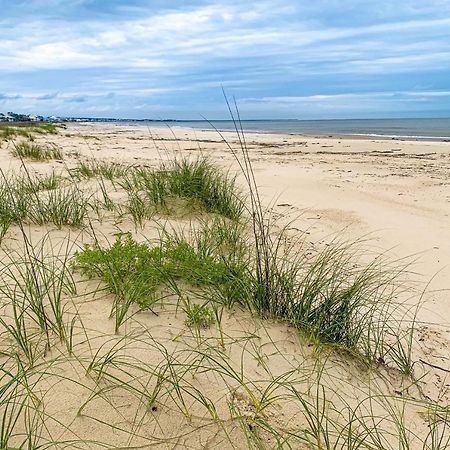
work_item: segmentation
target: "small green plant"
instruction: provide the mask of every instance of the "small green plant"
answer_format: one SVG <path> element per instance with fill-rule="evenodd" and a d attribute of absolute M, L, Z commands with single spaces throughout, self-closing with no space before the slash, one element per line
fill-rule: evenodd
<path fill-rule="evenodd" d="M 44 146 L 32 143 L 25 141 L 13 145 L 15 146 L 12 152 L 13 156 L 31 160 L 42 161 L 54 159 L 62 159 L 63 157 L 61 150 L 55 146 Z"/>
<path fill-rule="evenodd" d="M 130 306 L 135 302 L 142 308 L 149 308 L 156 301 L 155 294 L 156 289 L 163 282 L 163 274 L 160 269 L 161 253 L 159 248 L 150 249 L 147 245 L 135 242 L 128 234 L 125 238 L 118 237 L 113 245 L 108 249 L 102 249 L 98 245 L 88 246 L 76 254 L 75 267 L 83 273 L 91 277 L 97 276 L 105 283 L 108 290 L 115 295 L 111 311 L 111 315 L 115 317 L 116 324 L 115 328 L 117 332 L 126 319 Z"/>
<path fill-rule="evenodd" d="M 214 313 L 210 307 L 206 304 L 201 305 L 196 303 L 192 303 L 189 299 L 186 299 L 185 303 L 185 311 L 187 316 L 186 323 L 189 327 L 194 327 L 198 329 L 203 328 L 207 328 L 214 322 L 215 318 Z"/>
<path fill-rule="evenodd" d="M 81 272 L 91 277 L 95 276 L 103 280 L 108 290 L 115 295 L 112 313 L 117 317 L 118 312 L 123 320 L 126 312 L 133 302 L 145 309 L 152 306 L 158 299 L 156 293 L 159 288 L 170 285 L 173 281 L 181 280 L 193 286 L 206 288 L 215 285 L 222 286 L 224 296 L 236 297 L 239 285 L 235 279 L 237 274 L 245 273 L 245 266 L 223 260 L 220 256 L 213 256 L 204 257 L 190 244 L 180 237 L 164 236 L 160 245 L 152 247 L 145 243 L 137 243 L 129 234 L 124 237 L 118 237 L 113 245 L 109 248 L 104 249 L 97 245 L 87 246 L 81 251 L 77 252 L 74 265 Z M 123 322 L 119 319 L 118 326 Z"/>

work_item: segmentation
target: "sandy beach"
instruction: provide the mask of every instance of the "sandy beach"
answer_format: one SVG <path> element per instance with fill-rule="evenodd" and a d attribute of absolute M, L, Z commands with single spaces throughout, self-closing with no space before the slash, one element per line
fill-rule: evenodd
<path fill-rule="evenodd" d="M 190 448 L 195 449 L 294 448 L 328 448 L 321 440 L 321 432 L 313 433 L 305 409 L 326 403 L 334 438 L 353 407 L 361 417 L 370 413 L 383 436 L 378 436 L 380 448 L 399 448 L 399 429 L 393 412 L 401 409 L 411 449 L 430 448 L 430 423 L 439 415 L 438 426 L 446 429 L 450 392 L 447 377 L 450 370 L 450 143 L 252 133 L 244 136 L 262 200 L 272 217 L 293 241 L 300 239 L 307 251 L 319 251 L 337 242 L 361 241 L 359 255 L 363 263 L 382 253 L 392 266 L 407 265 L 407 299 L 415 315 L 416 332 L 413 345 L 414 373 L 407 376 L 383 361 L 370 369 L 338 348 L 316 344 L 288 324 L 260 317 L 240 306 L 223 310 L 219 326 L 196 330 L 186 325 L 186 316 L 170 298 L 143 312 L 133 305 L 131 316 L 115 334 L 114 319 L 109 318 L 113 295 L 104 291 L 98 279 L 74 273 L 77 295 L 68 296 L 66 325 L 74 318 L 70 353 L 56 337 L 51 349 L 35 361 L 28 378 L 46 426 L 36 426 L 37 441 L 63 442 L 50 448 Z M 56 134 L 35 135 L 33 143 L 59 147 L 64 158 L 44 162 L 26 161 L 30 173 L 44 175 L 53 172 L 65 176 L 83 161 L 94 160 L 148 168 L 157 168 L 163 159 L 207 157 L 215 164 L 237 176 L 238 183 L 245 191 L 245 180 L 231 151 L 240 149 L 236 134 L 180 128 L 149 128 L 139 125 L 69 123 Z M 125 214 L 119 217 L 107 209 L 83 228 L 25 224 L 25 232 L 33 243 L 41 242 L 46 252 L 66 250 L 70 258 L 86 244 L 111 245 L 117 236 L 129 232 L 140 242 L 155 242 L 160 222 L 188 227 L 193 218 L 158 217 L 139 228 Z M 2 262 L 23 249 L 23 230 L 12 224 L 1 243 Z M 0 166 L 5 174 L 20 173 L 23 162 L 11 154 L 14 144 L 6 140 L 0 146 Z M 115 204 L 126 201 L 117 183 L 106 180 L 105 189 Z M 84 191 L 92 191 L 100 199 L 98 182 L 92 178 L 73 181 Z M 4 330 L 1 343 L 2 355 L 10 355 L 11 338 Z M 335 448 L 350 448 L 341 435 Z M 20 418 L 20 430 L 35 426 Z M 11 316 L 10 306 L 3 301 L 5 316 Z M 367 431 L 360 422 L 357 427 L 363 436 Z M 430 401 L 438 411 L 432 414 Z M 293 400 L 304 395 L 303 402 Z"/>

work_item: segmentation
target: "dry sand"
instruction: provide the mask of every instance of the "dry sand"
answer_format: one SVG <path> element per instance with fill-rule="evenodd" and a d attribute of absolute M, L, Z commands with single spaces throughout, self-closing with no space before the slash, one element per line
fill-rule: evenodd
<path fill-rule="evenodd" d="M 289 232 L 294 236 L 303 234 L 312 245 L 325 245 L 336 239 L 370 239 L 364 245 L 371 250 L 388 253 L 391 259 L 411 257 L 419 291 L 430 280 L 419 315 L 420 322 L 416 358 L 450 371 L 450 301 L 450 143 L 315 137 L 273 134 L 247 134 L 247 143 L 264 202 L 273 208 L 273 214 L 283 223 L 289 223 Z M 92 294 L 97 284 L 80 278 L 79 283 L 86 295 L 75 301 L 83 324 L 76 337 L 74 358 L 66 359 L 53 350 L 54 362 L 38 385 L 47 408 L 45 413 L 61 422 L 46 420 L 52 439 L 79 439 L 106 442 L 110 447 L 147 448 L 158 444 L 163 448 L 248 448 L 251 439 L 255 439 L 254 448 L 278 448 L 269 432 L 260 430 L 259 439 L 246 436 L 241 423 L 230 412 L 230 403 L 240 409 L 242 417 L 254 415 L 254 407 L 247 392 L 232 378 L 209 373 L 188 374 L 182 379 L 187 391 L 201 390 L 213 403 L 221 420 L 214 421 L 204 408 L 186 394 L 190 418 L 183 415 L 180 400 L 162 400 L 155 411 L 147 412 L 142 399 L 132 390 L 117 386 L 108 379 L 98 381 L 86 376 L 85 371 L 98 352 L 102 355 L 115 345 L 129 375 L 125 375 L 119 365 L 111 368 L 111 373 L 129 381 L 129 386 L 144 386 L 150 381 L 138 361 L 161 368 L 166 360 L 162 346 L 184 363 L 195 359 L 197 349 L 210 349 L 212 360 L 221 356 L 216 329 L 205 330 L 200 337 L 186 327 L 183 315 L 168 306 L 157 311 L 138 314 L 126 324 L 120 336 L 115 336 L 113 320 L 108 320 L 112 296 Z M 318 354 L 289 327 L 260 320 L 239 309 L 225 312 L 223 325 L 226 335 L 225 354 L 230 365 L 243 372 L 255 391 L 284 373 L 289 385 L 314 398 L 315 380 L 310 376 L 317 357 L 326 366 L 323 382 L 352 405 L 376 391 L 390 396 L 398 393 L 419 400 L 426 398 L 448 404 L 450 397 L 445 371 L 418 364 L 417 376 L 425 375 L 416 387 L 399 374 L 384 368 L 374 373 L 332 351 L 324 350 Z M 152 166 L 176 153 L 209 155 L 223 167 L 239 172 L 229 148 L 216 132 L 103 124 L 70 124 L 58 134 L 36 138 L 41 142 L 52 141 L 62 148 L 68 166 L 75 165 L 77 157 L 94 157 L 101 160 L 141 164 Z M 283 400 L 285 385 L 275 392 L 281 397 L 264 412 L 267 422 L 275 428 L 298 434 L 305 424 L 299 403 Z M 97 225 L 101 241 L 112 240 L 117 231 L 135 231 L 131 223 L 107 220 Z M 416 405 L 406 407 L 406 422 L 416 433 L 426 435 L 428 424 Z M 4 171 L 17 169 L 19 165 L 4 144 L 0 151 L 0 162 Z M 20 247 L 19 231 L 13 228 L 2 245 L 4 251 Z M 89 243 L 89 237 L 74 231 L 53 231 L 52 239 L 56 242 L 70 236 Z M 29 164 L 39 173 L 64 169 L 61 162 Z M 145 230 L 136 232 L 136 236 L 157 237 L 156 229 L 150 225 Z M 33 226 L 29 230 L 35 240 L 42 236 L 47 230 Z M 223 133 L 233 148 L 238 149 L 235 133 Z M 94 444 L 83 443 L 65 448 L 101 448 Z M 97 393 L 78 416 L 78 409 L 93 393 Z M 372 405 L 376 411 L 383 411 L 383 405 Z M 313 448 L 297 444 L 292 444 L 292 448 Z M 342 401 L 336 396 L 337 409 Z"/>

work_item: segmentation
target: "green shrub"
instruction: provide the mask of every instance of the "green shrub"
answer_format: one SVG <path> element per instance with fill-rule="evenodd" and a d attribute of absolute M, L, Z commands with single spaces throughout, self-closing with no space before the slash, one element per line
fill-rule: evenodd
<path fill-rule="evenodd" d="M 220 285 L 228 297 L 237 296 L 237 277 L 244 278 L 246 269 L 244 265 L 239 265 L 218 257 L 204 257 L 187 241 L 177 238 L 166 237 L 159 247 L 151 247 L 145 243 L 139 244 L 128 234 L 126 237 L 118 237 L 110 248 L 101 248 L 97 245 L 87 246 L 81 251 L 76 254 L 75 267 L 83 273 L 91 277 L 99 277 L 105 284 L 107 289 L 116 296 L 113 308 L 113 314 L 117 305 L 136 303 L 142 308 L 148 308 L 157 300 L 156 293 L 158 288 L 171 285 L 173 281 L 179 280 L 198 288 L 205 288 Z M 230 303 L 235 299 L 228 299 Z"/>

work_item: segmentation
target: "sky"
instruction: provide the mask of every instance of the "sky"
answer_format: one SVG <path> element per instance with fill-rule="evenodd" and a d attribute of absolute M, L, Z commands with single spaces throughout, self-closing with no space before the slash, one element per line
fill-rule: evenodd
<path fill-rule="evenodd" d="M 0 0 L 0 111 L 63 116 L 165 119 L 227 119 L 228 115 L 222 89 L 230 98 L 235 97 L 243 119 L 294 119 L 450 117 L 450 0 L 201 0 Z"/>

